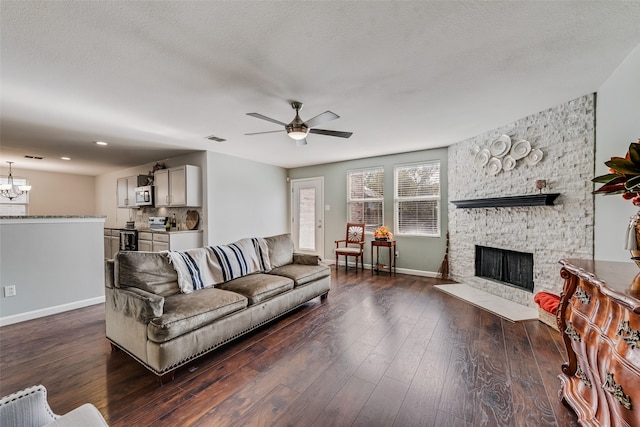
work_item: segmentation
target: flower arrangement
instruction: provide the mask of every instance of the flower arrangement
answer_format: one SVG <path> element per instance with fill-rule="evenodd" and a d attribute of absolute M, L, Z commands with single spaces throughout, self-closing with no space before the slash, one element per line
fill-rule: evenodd
<path fill-rule="evenodd" d="M 377 239 L 392 239 L 393 235 L 387 226 L 382 226 L 378 228 L 377 228 L 374 233 L 374 238 Z"/>
<path fill-rule="evenodd" d="M 596 194 L 621 194 L 624 199 L 629 200 L 636 206 L 640 206 L 640 139 L 637 143 L 631 143 L 627 152 L 624 158 L 618 157 L 613 157 L 605 163 L 609 168 L 610 173 L 596 177 L 591 181 L 604 184 L 593 193 Z"/>

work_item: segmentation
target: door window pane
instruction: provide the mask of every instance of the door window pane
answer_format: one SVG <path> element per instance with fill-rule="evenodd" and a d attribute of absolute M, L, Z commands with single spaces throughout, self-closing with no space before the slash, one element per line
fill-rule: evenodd
<path fill-rule="evenodd" d="M 302 250 L 315 250 L 315 226 L 316 222 L 315 213 L 316 209 L 315 202 L 316 191 L 315 188 L 303 188 L 299 190 L 299 234 L 298 248 Z"/>

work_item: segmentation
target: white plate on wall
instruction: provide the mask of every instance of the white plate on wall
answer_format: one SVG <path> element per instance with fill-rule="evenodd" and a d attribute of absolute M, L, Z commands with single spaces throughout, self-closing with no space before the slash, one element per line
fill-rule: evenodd
<path fill-rule="evenodd" d="M 511 138 L 507 135 L 503 134 L 498 138 L 491 143 L 489 148 L 491 155 L 495 157 L 500 158 L 507 154 L 511 148 Z"/>
<path fill-rule="evenodd" d="M 502 166 L 504 171 L 509 171 L 515 168 L 516 164 L 516 160 L 510 155 L 508 155 L 503 158 L 502 162 Z"/>
<path fill-rule="evenodd" d="M 488 163 L 491 156 L 490 152 L 488 149 L 484 148 L 477 153 L 475 157 L 475 162 L 476 166 L 480 167 L 484 167 Z"/>
<path fill-rule="evenodd" d="M 502 169 L 502 164 L 501 160 L 495 157 L 492 157 L 489 161 L 487 165 L 488 172 L 492 175 L 495 175 L 499 173 Z"/>
<path fill-rule="evenodd" d="M 515 160 L 519 160 L 525 157 L 530 153 L 531 149 L 531 145 L 527 140 L 521 139 L 512 145 L 510 154 Z"/>
<path fill-rule="evenodd" d="M 538 149 L 534 149 L 525 157 L 525 161 L 528 165 L 532 166 L 538 163 L 542 160 L 543 156 L 543 152 Z"/>

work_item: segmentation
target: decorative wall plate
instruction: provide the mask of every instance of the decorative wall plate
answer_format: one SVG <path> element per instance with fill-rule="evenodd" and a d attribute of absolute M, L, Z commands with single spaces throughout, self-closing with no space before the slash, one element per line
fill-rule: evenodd
<path fill-rule="evenodd" d="M 484 148 L 477 153 L 475 157 L 475 164 L 479 167 L 484 167 L 488 163 L 491 156 L 490 152 L 488 149 Z"/>
<path fill-rule="evenodd" d="M 512 145 L 510 154 L 515 160 L 519 160 L 525 157 L 530 153 L 531 149 L 531 145 L 527 140 L 521 139 L 516 142 Z"/>
<path fill-rule="evenodd" d="M 515 159 L 510 155 L 506 155 L 502 160 L 502 166 L 504 171 L 509 171 L 515 168 L 516 164 L 516 159 Z"/>
<path fill-rule="evenodd" d="M 192 230 L 196 229 L 199 223 L 199 215 L 197 211 L 192 210 L 188 210 L 186 213 L 185 225 L 188 230 Z"/>
<path fill-rule="evenodd" d="M 543 153 L 541 150 L 537 149 L 533 149 L 527 156 L 524 160 L 528 165 L 532 166 L 538 163 L 543 157 Z"/>
<path fill-rule="evenodd" d="M 495 140 L 491 142 L 489 149 L 491 154 L 495 157 L 500 158 L 507 154 L 511 148 L 511 138 L 507 135 L 504 134 Z"/>
<path fill-rule="evenodd" d="M 502 164 L 501 160 L 495 157 L 492 157 L 489 161 L 487 165 L 488 170 L 491 175 L 495 175 L 499 173 L 502 169 Z"/>

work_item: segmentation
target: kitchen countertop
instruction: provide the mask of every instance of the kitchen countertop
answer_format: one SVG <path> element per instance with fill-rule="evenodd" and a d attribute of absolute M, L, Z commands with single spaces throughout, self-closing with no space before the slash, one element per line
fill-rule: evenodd
<path fill-rule="evenodd" d="M 200 233 L 204 230 L 199 229 L 195 230 L 174 230 L 168 231 L 162 230 L 158 230 L 147 228 L 137 228 L 133 229 L 124 227 L 105 227 L 105 229 L 116 230 L 122 230 L 126 231 L 128 230 L 142 232 L 149 232 L 161 234 L 165 234 L 186 233 Z"/>
<path fill-rule="evenodd" d="M 106 219 L 106 216 L 85 215 L 36 215 L 32 216 L 0 216 L 0 222 L 3 224 L 27 224 L 46 223 L 50 224 L 57 223 L 86 223 L 99 222 L 104 223 Z"/>
<path fill-rule="evenodd" d="M 67 219 L 88 218 L 106 218 L 106 216 L 94 215 L 33 215 L 31 216 L 0 216 L 0 219 L 62 219 Z"/>

